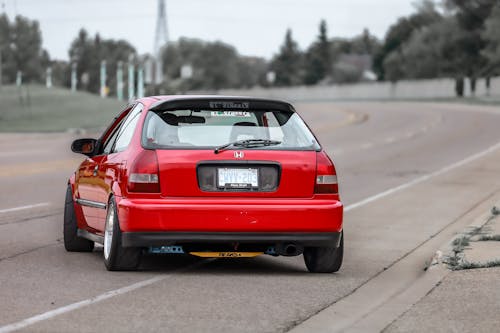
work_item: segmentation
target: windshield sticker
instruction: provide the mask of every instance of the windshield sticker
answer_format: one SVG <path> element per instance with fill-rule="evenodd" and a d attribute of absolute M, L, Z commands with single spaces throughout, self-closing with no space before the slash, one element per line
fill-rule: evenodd
<path fill-rule="evenodd" d="M 214 117 L 251 117 L 251 116 L 250 112 L 242 111 L 211 111 L 211 116 Z"/>
<path fill-rule="evenodd" d="M 241 102 L 223 101 L 219 101 L 217 102 L 209 102 L 210 108 L 215 109 L 221 109 L 219 108 L 226 109 L 249 109 L 249 102 Z"/>

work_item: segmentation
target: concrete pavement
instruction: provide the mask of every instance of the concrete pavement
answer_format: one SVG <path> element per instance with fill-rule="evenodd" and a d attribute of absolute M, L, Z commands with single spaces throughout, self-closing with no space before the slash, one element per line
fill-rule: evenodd
<path fill-rule="evenodd" d="M 450 243 L 445 245 L 439 266 L 452 270 L 445 273 L 440 281 L 418 302 L 387 326 L 384 332 L 419 332 L 423 331 L 442 332 L 492 332 L 497 331 L 500 324 L 500 261 L 500 221 L 498 207 L 500 200 L 500 195 L 495 195 L 492 201 L 496 204 L 489 209 L 483 207 L 474 210 L 477 215 L 474 221 L 460 233 L 456 235 Z"/>
<path fill-rule="evenodd" d="M 447 275 L 441 283 L 419 302 L 390 325 L 383 331 L 388 333 L 397 332 L 497 332 L 500 325 L 500 267 L 455 271 Z"/>

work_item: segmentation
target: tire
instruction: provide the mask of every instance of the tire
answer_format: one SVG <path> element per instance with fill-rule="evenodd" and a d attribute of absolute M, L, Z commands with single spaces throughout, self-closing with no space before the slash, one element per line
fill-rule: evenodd
<path fill-rule="evenodd" d="M 64 223 L 63 227 L 64 243 L 65 249 L 70 252 L 89 252 L 93 251 L 94 246 L 94 242 L 77 236 L 77 231 L 78 229 L 73 200 L 72 193 L 71 185 L 68 185 L 66 193 L 64 215 Z"/>
<path fill-rule="evenodd" d="M 103 252 L 105 267 L 110 271 L 125 271 L 136 270 L 139 266 L 142 253 L 142 249 L 130 247 L 126 248 L 121 246 L 121 230 L 119 224 L 115 201 L 113 197 L 111 197 L 108 203 L 104 234 L 104 248 Z"/>
<path fill-rule="evenodd" d="M 305 248 L 303 256 L 305 264 L 309 272 L 314 273 L 328 273 L 337 272 L 341 268 L 343 259 L 344 243 L 343 230 L 341 236 L 339 247 L 313 247 Z"/>

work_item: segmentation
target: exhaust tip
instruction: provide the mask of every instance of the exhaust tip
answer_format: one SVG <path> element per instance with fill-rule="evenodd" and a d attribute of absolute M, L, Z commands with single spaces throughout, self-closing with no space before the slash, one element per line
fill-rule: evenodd
<path fill-rule="evenodd" d="M 303 246 L 297 244 L 291 243 L 288 243 L 284 244 L 280 244 L 276 246 L 276 251 L 279 255 L 286 256 L 296 256 L 302 254 L 303 250 Z"/>

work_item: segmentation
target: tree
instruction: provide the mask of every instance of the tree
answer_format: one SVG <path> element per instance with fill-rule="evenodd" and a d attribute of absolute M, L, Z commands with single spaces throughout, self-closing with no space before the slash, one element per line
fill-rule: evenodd
<path fill-rule="evenodd" d="M 417 9 L 417 13 L 413 14 L 408 17 L 402 17 L 394 24 L 390 26 L 388 31 L 386 34 L 383 45 L 374 57 L 374 70 L 377 75 L 379 80 L 385 80 L 385 59 L 393 52 L 401 52 L 401 48 L 404 43 L 409 40 L 414 32 L 423 27 L 439 21 L 442 19 L 441 14 L 436 10 L 433 1 L 425 0 L 416 4 Z M 393 62 L 395 56 L 393 56 L 391 62 Z"/>
<path fill-rule="evenodd" d="M 371 35 L 369 30 L 365 27 L 361 35 L 356 36 L 350 41 L 349 53 L 360 54 L 366 54 L 373 55 L 377 53 L 380 47 L 380 42 L 375 36 Z"/>
<path fill-rule="evenodd" d="M 21 16 L 16 16 L 14 22 L 10 22 L 6 14 L 0 16 L 0 52 L 2 52 L 2 67 L 3 81 L 10 83 L 15 82 L 18 70 L 22 72 L 24 82 L 41 82 L 44 76 L 45 69 L 49 62 L 49 55 L 42 47 L 42 39 L 38 21 L 33 21 Z"/>
<path fill-rule="evenodd" d="M 403 78 L 414 79 L 419 79 L 449 76 L 455 76 L 457 67 L 461 60 L 463 52 L 456 49 L 457 45 L 455 39 L 460 38 L 457 32 L 457 23 L 455 17 L 447 17 L 447 18 L 424 27 L 414 32 L 408 41 L 403 44 L 397 51 L 391 52 L 384 62 L 384 71 L 388 80 L 395 81 Z"/>
<path fill-rule="evenodd" d="M 487 46 L 482 50 L 481 54 L 486 58 L 487 62 L 487 66 L 484 74 L 488 76 L 496 75 L 500 74 L 500 6 L 499 2 L 493 9 L 490 16 L 487 19 L 484 24 L 485 28 L 481 35 Z"/>
<path fill-rule="evenodd" d="M 292 32 L 289 28 L 286 32 L 284 42 L 280 49 L 280 51 L 272 60 L 270 68 L 275 72 L 276 76 L 275 84 L 279 86 L 286 86 L 299 85 L 302 81 L 302 62 L 303 56 L 298 47 L 298 44 L 293 39 Z"/>
<path fill-rule="evenodd" d="M 325 20 L 321 20 L 319 27 L 319 33 L 317 41 L 312 44 L 307 51 L 305 57 L 305 72 L 306 70 L 304 81 L 307 84 L 315 84 L 327 77 L 332 73 L 333 57 L 332 59 L 331 45 L 327 35 L 327 25 Z"/>
<path fill-rule="evenodd" d="M 4 80 L 3 78 L 5 74 L 4 62 L 5 64 L 9 63 L 8 57 L 12 55 L 10 51 L 10 26 L 9 21 L 7 15 L 3 14 L 0 17 L 0 88 Z"/>
<path fill-rule="evenodd" d="M 476 78 L 485 74 L 488 63 L 482 52 L 486 46 L 486 42 L 483 38 L 483 33 L 486 21 L 492 12 L 495 5 L 498 4 L 498 0 L 447 0 L 446 4 L 455 14 L 460 29 L 459 34 L 460 38 L 456 38 L 457 48 L 461 50 L 463 54 L 457 66 L 457 72 L 462 76 L 466 76 L 470 78 L 472 94 L 475 92 L 475 88 Z"/>
<path fill-rule="evenodd" d="M 227 44 L 220 42 L 206 42 L 195 39 L 180 38 L 177 42 L 171 43 L 164 49 L 162 54 L 164 66 L 164 73 L 167 78 L 163 88 L 167 91 L 174 92 L 192 90 L 214 90 L 225 88 L 234 88 L 251 87 L 263 81 L 267 67 L 266 63 L 263 59 L 254 57 L 241 57 L 237 52 L 235 48 Z M 191 78 L 181 78 L 181 67 L 190 65 L 193 70 Z"/>
<path fill-rule="evenodd" d="M 69 55 L 72 62 L 76 63 L 78 76 L 80 87 L 90 92 L 99 93 L 100 89 L 100 68 L 102 59 L 106 61 L 107 69 L 107 85 L 110 89 L 111 94 L 116 93 L 116 70 L 119 61 L 127 62 L 130 55 L 136 56 L 136 50 L 131 44 L 124 40 L 102 39 L 99 34 L 95 34 L 94 38 L 90 38 L 86 30 L 81 29 L 71 45 L 69 51 Z M 68 79 L 65 84 L 69 85 L 69 74 Z"/>

